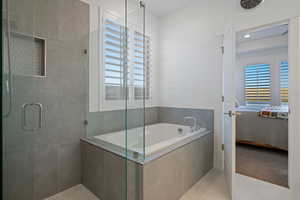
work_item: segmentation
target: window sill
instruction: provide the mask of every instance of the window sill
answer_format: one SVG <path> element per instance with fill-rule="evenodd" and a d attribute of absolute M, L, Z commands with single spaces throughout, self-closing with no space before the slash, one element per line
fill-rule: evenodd
<path fill-rule="evenodd" d="M 288 112 L 288 106 L 240 106 L 235 109 L 237 111 L 255 112 L 258 112 L 262 110 L 263 109 L 269 108 L 271 110 L 281 112 Z"/>
<path fill-rule="evenodd" d="M 126 101 L 120 101 L 116 100 L 118 101 L 105 101 L 100 105 L 99 112 L 106 111 L 121 110 L 125 110 L 127 106 L 127 109 L 143 109 L 144 105 L 143 101 L 142 100 L 128 101 L 126 106 Z M 147 108 L 149 107 L 153 107 L 151 98 L 150 100 L 146 100 L 146 102 L 145 103 Z"/>

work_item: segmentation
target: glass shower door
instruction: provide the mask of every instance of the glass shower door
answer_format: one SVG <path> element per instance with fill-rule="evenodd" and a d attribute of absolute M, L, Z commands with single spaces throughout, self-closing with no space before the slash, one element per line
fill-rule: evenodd
<path fill-rule="evenodd" d="M 148 96 L 146 84 L 147 84 L 146 77 L 147 72 L 145 63 L 146 59 L 145 54 L 145 46 L 146 42 L 145 31 L 146 26 L 145 21 L 146 16 L 144 3 L 142 1 L 128 0 L 127 4 L 126 22 L 128 30 L 127 36 L 128 38 L 127 43 L 128 51 L 128 62 L 125 63 L 129 73 L 127 84 L 128 91 L 126 101 L 126 147 L 127 169 L 127 199 L 137 200 L 142 199 L 143 189 L 142 177 L 143 169 L 142 164 L 145 158 L 145 100 Z"/>
<path fill-rule="evenodd" d="M 2 89 L 3 111 L 2 115 L 3 135 L 3 199 L 10 200 L 38 200 L 46 198 L 71 187 L 82 183 L 82 169 L 80 139 L 86 136 L 93 137 L 118 131 L 122 132 L 120 140 L 121 154 L 116 157 L 112 156 L 108 158 L 109 162 L 102 162 L 104 169 L 111 169 L 110 173 L 105 174 L 105 178 L 96 176 L 95 187 L 103 191 L 108 191 L 105 195 L 106 199 L 141 199 L 142 191 L 142 179 L 141 163 L 144 159 L 145 147 L 144 115 L 146 90 L 144 51 L 145 38 L 144 7 L 139 1 L 131 0 L 105 0 L 93 7 L 78 0 L 22 0 L 8 0 L 3 2 L 3 38 Z M 97 81 L 95 85 L 102 81 L 99 88 L 91 94 L 97 97 L 98 107 L 88 111 L 89 100 L 87 91 L 88 83 L 93 83 L 93 79 Z M 98 10 L 96 15 L 91 14 L 91 9 Z M 95 161 L 103 155 L 97 153 Z M 90 49 L 99 49 L 96 53 Z M 97 18 L 96 23 L 90 21 Z"/>
<path fill-rule="evenodd" d="M 34 135 L 40 133 L 40 125 L 41 121 L 40 117 L 42 113 L 40 100 L 36 99 L 37 96 L 33 94 L 36 89 L 36 84 L 32 81 L 27 81 L 31 73 L 38 73 L 37 69 L 33 68 L 35 60 L 34 56 L 36 52 L 35 43 L 33 35 L 34 31 L 33 22 L 34 18 L 33 13 L 33 3 L 28 1 L 9 1 L 3 1 L 2 20 L 2 45 L 3 50 L 2 57 L 2 124 L 3 150 L 3 199 L 34 199 L 33 170 L 33 147 Z"/>
<path fill-rule="evenodd" d="M 145 104 L 146 100 L 148 91 L 146 86 L 147 82 L 147 74 L 148 72 L 144 63 L 146 62 L 145 53 L 145 47 L 146 37 L 144 37 L 145 33 L 145 6 L 143 2 L 138 2 L 133 0 L 129 0 L 127 8 L 128 12 L 127 15 L 128 39 L 128 54 L 129 60 L 127 66 L 129 72 L 128 91 L 128 98 L 126 103 L 127 111 L 126 119 L 127 133 L 127 139 L 129 151 L 133 151 L 139 153 L 139 157 L 134 159 L 141 161 L 144 161 L 145 147 Z"/>
<path fill-rule="evenodd" d="M 87 103 L 85 89 L 85 75 L 88 60 L 85 49 L 88 49 L 89 17 L 88 6 L 79 1 L 41 0 L 5 0 L 3 4 L 2 16 L 3 14 L 2 29 L 3 36 L 2 91 L 3 108 L 2 117 L 3 157 L 3 194 L 2 199 L 9 200 L 38 200 L 46 198 L 68 188 L 81 183 L 80 154 L 79 139 L 85 135 L 84 119 L 86 119 L 86 107 Z"/>
<path fill-rule="evenodd" d="M 93 169 L 84 167 L 84 184 L 102 199 L 133 200 L 141 199 L 141 169 L 138 161 L 143 161 L 143 136 L 144 122 L 142 89 L 135 93 L 135 85 L 134 78 L 138 73 L 134 67 L 134 63 L 139 61 L 134 59 L 137 48 L 135 48 L 135 39 L 139 39 L 136 33 L 143 31 L 143 20 L 142 9 L 139 1 L 135 0 L 104 0 L 95 5 L 90 8 L 92 19 L 91 23 L 93 28 L 90 33 L 90 46 L 89 89 L 89 107 L 87 131 L 87 141 L 96 144 L 101 155 L 95 159 L 99 160 L 98 164 L 94 164 Z M 87 175 L 89 170 L 93 171 L 98 169 L 102 169 L 98 178 L 92 178 Z M 143 83 L 139 83 L 140 88 Z"/>

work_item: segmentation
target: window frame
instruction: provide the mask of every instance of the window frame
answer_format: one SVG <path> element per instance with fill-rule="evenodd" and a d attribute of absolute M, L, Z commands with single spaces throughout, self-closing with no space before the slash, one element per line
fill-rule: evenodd
<path fill-rule="evenodd" d="M 99 92 L 99 111 L 121 110 L 125 109 L 126 103 L 126 99 L 120 100 L 107 100 L 105 97 L 105 60 L 104 51 L 105 47 L 104 42 L 104 37 L 105 21 L 107 18 L 112 20 L 122 25 L 122 18 L 118 17 L 111 13 L 107 10 L 101 10 L 99 16 L 99 25 L 98 38 L 98 51 L 100 55 L 98 63 L 99 63 L 99 83 L 98 81 L 100 91 Z M 132 71 L 133 65 L 129 64 L 129 69 L 130 83 L 128 87 L 128 91 L 127 108 L 132 109 L 138 108 L 142 108 L 144 104 L 144 99 L 134 99 L 134 92 L 133 75 Z M 150 72 L 149 77 L 149 98 L 145 99 L 145 105 L 152 105 L 152 92 L 151 88 L 152 78 L 151 72 L 152 68 L 152 63 L 150 60 L 149 69 Z M 140 32 L 137 30 L 141 29 L 136 25 L 128 22 L 128 29 L 131 36 L 135 31 Z M 132 40 L 129 43 L 129 59 L 132 63 L 134 54 L 133 53 L 134 49 L 133 48 L 134 44 Z M 145 35 L 149 38 L 151 44 L 151 35 L 146 33 Z M 134 37 L 129 38 L 134 40 Z M 150 49 L 151 51 L 151 45 Z"/>

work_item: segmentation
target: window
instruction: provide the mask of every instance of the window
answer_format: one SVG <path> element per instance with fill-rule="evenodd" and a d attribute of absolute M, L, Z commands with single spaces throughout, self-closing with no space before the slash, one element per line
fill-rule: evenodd
<path fill-rule="evenodd" d="M 150 83 L 150 52 L 150 41 L 149 37 L 145 37 L 140 33 L 136 31 L 135 30 L 134 37 L 134 52 L 133 71 L 134 99 L 143 99 L 143 96 L 145 96 L 145 99 L 149 99 L 150 87 L 149 89 Z M 144 86 L 145 88 L 145 95 L 144 92 Z"/>
<path fill-rule="evenodd" d="M 142 34 L 130 27 L 127 31 L 128 38 L 126 43 L 126 37 L 125 28 L 112 19 L 105 19 L 104 22 L 103 42 L 104 62 L 104 96 L 106 101 L 117 100 L 124 100 L 126 95 L 125 87 L 127 90 L 128 100 L 141 100 L 145 95 L 145 99 L 150 99 L 150 77 L 151 55 L 151 45 L 149 37 Z M 123 59 L 125 55 L 127 58 Z M 128 84 L 125 83 L 127 79 Z M 123 69 L 127 67 L 127 70 Z"/>
<path fill-rule="evenodd" d="M 281 105 L 287 105 L 288 103 L 288 62 L 281 62 L 280 67 L 280 99 Z"/>
<path fill-rule="evenodd" d="M 123 59 L 126 46 L 125 45 L 125 29 L 121 26 L 111 20 L 107 19 L 106 18 L 104 28 L 104 42 L 103 40 L 104 47 L 103 52 L 104 50 L 104 80 L 105 100 L 120 100 L 125 99 L 125 90 L 126 86 L 125 81 L 126 75 L 129 76 L 128 69 L 126 73 L 124 62 L 127 62 Z"/>
<path fill-rule="evenodd" d="M 266 64 L 261 64 L 257 65 L 245 66 L 245 94 L 246 104 L 249 105 L 269 105 L 271 102 L 271 80 L 270 65 Z"/>

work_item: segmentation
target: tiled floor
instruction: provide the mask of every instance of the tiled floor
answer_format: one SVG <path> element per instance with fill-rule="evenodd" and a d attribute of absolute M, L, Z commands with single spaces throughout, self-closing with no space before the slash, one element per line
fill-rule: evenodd
<path fill-rule="evenodd" d="M 225 179 L 223 172 L 218 170 L 213 169 L 204 177 L 189 190 L 180 200 L 230 200 L 229 194 L 226 186 Z"/>
<path fill-rule="evenodd" d="M 46 199 L 44 200 L 99 200 L 95 195 L 88 190 L 82 185 L 78 185 L 71 188 L 57 194 L 53 196 Z"/>
<path fill-rule="evenodd" d="M 210 172 L 191 188 L 180 200 L 230 200 L 227 190 L 225 182 L 224 175 L 222 171 L 215 170 L 211 170 Z M 100 200 L 90 192 L 82 185 L 78 185 L 55 195 L 45 200 Z"/>

